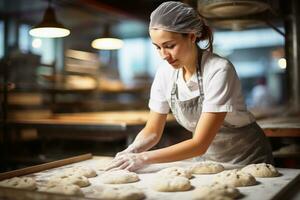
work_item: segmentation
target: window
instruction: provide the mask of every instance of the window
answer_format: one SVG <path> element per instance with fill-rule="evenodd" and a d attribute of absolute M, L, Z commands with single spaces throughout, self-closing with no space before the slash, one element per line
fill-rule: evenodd
<path fill-rule="evenodd" d="M 157 67 L 158 67 L 160 62 L 162 62 L 157 53 L 152 43 L 149 38 L 137 38 L 135 39 L 125 39 L 123 48 L 119 50 L 119 54 L 118 56 L 119 60 L 119 64 L 118 66 L 121 78 L 125 82 L 129 82 L 137 76 L 143 75 L 147 75 L 153 78 L 155 73 Z"/>
<path fill-rule="evenodd" d="M 29 25 L 21 24 L 19 28 L 19 46 L 21 51 L 25 53 L 31 53 L 42 56 L 41 57 L 41 63 L 46 64 L 52 64 L 55 60 L 55 39 L 47 38 L 39 38 L 31 37 L 29 34 L 30 27 Z"/>
<path fill-rule="evenodd" d="M 281 82 L 283 81 L 284 67 L 277 64 L 279 60 L 283 63 L 284 59 L 284 37 L 269 27 L 263 29 L 258 29 L 239 31 L 219 31 L 214 33 L 214 42 L 215 52 L 220 55 L 228 58 L 233 64 L 242 82 L 243 91 L 246 98 L 246 102 L 248 106 L 255 106 L 252 91 L 254 88 L 262 78 L 266 80 L 266 86 L 272 95 L 275 102 L 280 103 L 283 98 L 283 88 L 274 87 L 274 86 L 285 85 Z"/>
<path fill-rule="evenodd" d="M 0 57 L 1 59 L 4 55 L 4 25 L 3 21 L 0 21 Z"/>

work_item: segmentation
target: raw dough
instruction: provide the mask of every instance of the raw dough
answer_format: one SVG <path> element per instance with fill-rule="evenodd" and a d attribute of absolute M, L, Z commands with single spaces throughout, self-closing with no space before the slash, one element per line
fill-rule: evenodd
<path fill-rule="evenodd" d="M 190 170 L 180 167 L 170 167 L 159 171 L 156 175 L 160 177 L 163 176 L 174 176 L 172 177 L 176 176 L 183 177 L 190 179 L 192 176 L 192 174 Z"/>
<path fill-rule="evenodd" d="M 152 184 L 152 188 L 157 191 L 164 192 L 170 192 L 185 191 L 189 190 L 191 187 L 191 185 L 189 179 L 185 177 L 177 176 L 168 176 L 162 177 L 156 176 L 153 181 Z"/>
<path fill-rule="evenodd" d="M 221 183 L 219 184 L 224 184 L 236 187 L 250 186 L 256 184 L 256 180 L 252 175 L 241 171 L 237 169 L 232 169 L 234 170 L 228 170 L 218 173 L 214 178 L 214 182 Z"/>
<path fill-rule="evenodd" d="M 193 174 L 213 174 L 218 173 L 222 171 L 224 171 L 224 166 L 218 163 L 210 162 L 198 162 L 194 164 L 190 169 Z"/>
<path fill-rule="evenodd" d="M 130 183 L 134 182 L 139 181 L 139 178 L 137 174 L 133 172 L 130 172 L 126 170 L 115 170 L 113 171 L 107 171 L 100 175 L 100 178 L 103 183 L 112 184 L 117 184 Z"/>
<path fill-rule="evenodd" d="M 0 186 L 7 187 L 15 188 L 19 188 L 31 190 L 35 190 L 36 188 L 36 183 L 35 179 L 28 177 L 12 177 L 14 178 L 4 180 L 0 182 Z"/>
<path fill-rule="evenodd" d="M 73 167 L 64 169 L 63 173 L 66 174 L 70 175 L 74 175 L 85 176 L 85 177 L 89 178 L 97 176 L 97 175 L 96 171 L 89 167 L 85 166 L 75 166 Z"/>
<path fill-rule="evenodd" d="M 199 198 L 195 198 L 192 200 L 233 200 L 235 199 L 227 196 L 223 196 L 216 194 L 211 193 L 207 195 L 207 196 Z"/>
<path fill-rule="evenodd" d="M 40 187 L 38 190 L 39 191 L 47 192 L 52 193 L 56 193 L 69 195 L 73 195 L 84 196 L 84 195 L 79 186 L 75 185 L 70 185 L 72 184 L 66 185 L 60 184 L 58 185 L 48 185 Z"/>
<path fill-rule="evenodd" d="M 211 195 L 217 196 L 228 197 L 234 199 L 238 198 L 242 195 L 241 194 L 237 188 L 227 185 L 215 183 L 214 184 L 205 186 L 197 187 L 196 190 L 193 191 L 193 195 L 194 199 L 201 199 L 206 198 Z"/>
<path fill-rule="evenodd" d="M 243 168 L 242 169 L 243 172 L 248 173 L 255 177 L 274 177 L 279 176 L 279 173 L 273 165 L 264 163 L 261 163 L 257 164 L 251 164 Z"/>
<path fill-rule="evenodd" d="M 104 185 L 100 186 L 92 186 L 86 194 L 86 197 L 95 198 L 97 198 L 109 200 L 138 200 L 146 198 L 144 192 L 137 188 L 133 186 L 129 185 L 123 185 L 115 186 L 107 185 Z"/>
<path fill-rule="evenodd" d="M 77 185 L 80 187 L 85 187 L 90 185 L 90 183 L 88 179 L 84 176 L 73 175 L 63 174 L 59 174 L 54 176 L 49 179 L 47 184 L 50 186 L 61 185 L 61 184 L 66 185 L 72 184 Z"/>

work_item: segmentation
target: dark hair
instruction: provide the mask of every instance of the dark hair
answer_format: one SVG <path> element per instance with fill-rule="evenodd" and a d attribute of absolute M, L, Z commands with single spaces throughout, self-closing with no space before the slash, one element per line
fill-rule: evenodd
<path fill-rule="evenodd" d="M 213 52 L 213 33 L 211 28 L 210 28 L 205 21 L 203 16 L 198 12 L 199 15 L 201 19 L 203 25 L 201 26 L 203 26 L 202 31 L 202 35 L 196 39 L 196 43 L 199 43 L 197 42 L 208 40 L 208 42 L 205 48 L 203 49 L 206 50 L 210 50 L 208 51 Z"/>

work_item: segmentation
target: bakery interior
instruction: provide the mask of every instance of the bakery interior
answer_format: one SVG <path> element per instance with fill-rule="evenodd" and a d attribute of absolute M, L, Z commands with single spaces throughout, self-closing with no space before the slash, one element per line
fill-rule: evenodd
<path fill-rule="evenodd" d="M 148 26 L 150 13 L 164 0 L 130 0 L 126 1 L 108 0 L 2 0 L 0 4 L 0 72 L 1 128 L 0 132 L 1 152 L 0 173 L 7 172 L 88 153 L 100 156 L 113 156 L 130 144 L 147 119 L 149 93 L 156 69 L 162 62 L 149 37 Z M 214 31 L 214 51 L 232 61 L 242 83 L 243 92 L 248 108 L 254 115 L 271 143 L 276 167 L 300 169 L 300 51 L 299 47 L 300 39 L 300 3 L 296 0 L 181 0 L 197 9 L 205 18 Z M 170 145 L 191 137 L 190 133 L 179 125 L 170 114 L 162 139 L 155 148 L 159 148 Z M 29 33 L 42 22 L 53 23 L 68 30 L 68 34 L 62 37 L 33 36 Z M 119 45 L 113 48 L 112 43 L 105 47 L 98 46 L 94 40 L 105 37 L 118 39 Z"/>

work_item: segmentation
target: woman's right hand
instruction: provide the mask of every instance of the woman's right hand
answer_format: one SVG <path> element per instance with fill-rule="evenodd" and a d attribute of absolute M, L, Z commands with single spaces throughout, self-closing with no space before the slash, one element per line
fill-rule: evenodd
<path fill-rule="evenodd" d="M 115 157 L 117 157 L 130 153 L 135 153 L 136 151 L 132 143 L 131 145 L 129 145 L 126 149 L 122 151 L 117 153 Z"/>

